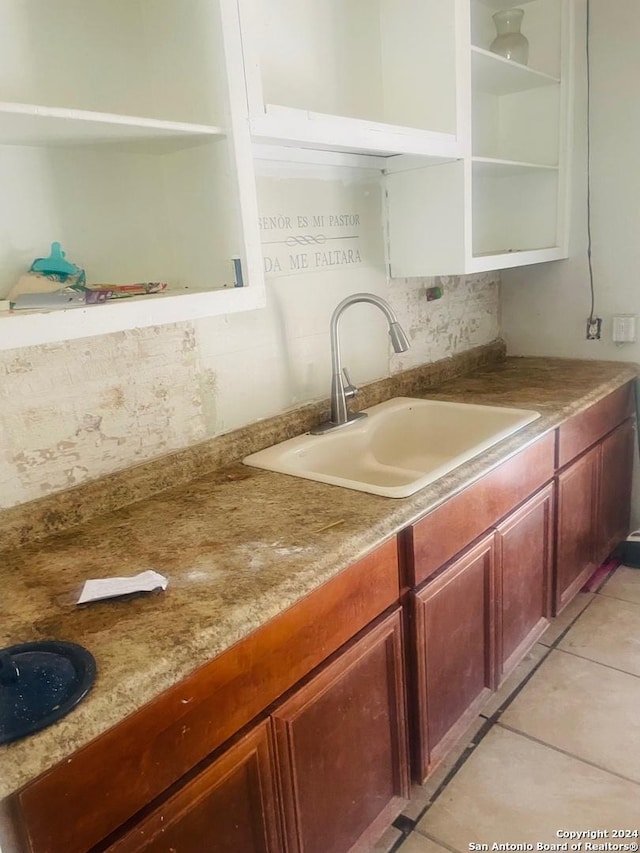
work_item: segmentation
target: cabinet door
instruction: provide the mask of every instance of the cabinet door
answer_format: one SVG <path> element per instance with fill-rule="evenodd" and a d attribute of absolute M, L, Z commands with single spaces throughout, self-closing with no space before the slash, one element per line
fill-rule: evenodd
<path fill-rule="evenodd" d="M 596 446 L 557 476 L 557 497 L 558 503 L 555 608 L 556 614 L 562 610 L 597 567 L 594 545 L 594 526 L 596 515 L 597 485 L 600 460 L 600 447 Z"/>
<path fill-rule="evenodd" d="M 629 533 L 632 475 L 635 440 L 635 431 L 633 422 L 629 420 L 624 423 L 602 441 L 601 451 L 596 523 L 596 555 L 598 564 L 604 560 L 611 552 Z"/>
<path fill-rule="evenodd" d="M 548 625 L 551 606 L 550 594 L 551 590 L 553 507 L 553 486 L 548 486 L 513 513 L 496 528 L 498 626 L 497 635 L 497 668 L 499 681 L 506 677 Z"/>
<path fill-rule="evenodd" d="M 106 853 L 168 853 L 175 850 L 181 853 L 201 853 L 208 850 L 223 853 L 280 853 L 281 848 L 274 788 L 269 724 L 266 720 L 247 735 L 118 840 L 108 847 Z"/>
<path fill-rule="evenodd" d="M 414 637 L 417 671 L 418 765 L 422 781 L 444 755 L 452 742 L 460 736 L 494 686 L 495 563 L 494 533 L 491 533 L 453 562 L 442 573 L 413 595 Z"/>
<path fill-rule="evenodd" d="M 369 846 L 402 809 L 408 796 L 409 779 L 402 653 L 401 611 L 396 611 L 351 645 L 330 664 L 277 709 L 273 716 L 283 804 L 285 833 L 288 853 L 342 853 L 356 849 L 368 850 Z"/>

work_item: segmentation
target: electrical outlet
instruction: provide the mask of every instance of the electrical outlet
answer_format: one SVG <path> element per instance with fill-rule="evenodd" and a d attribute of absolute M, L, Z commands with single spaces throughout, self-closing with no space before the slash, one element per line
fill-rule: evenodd
<path fill-rule="evenodd" d="M 601 340 L 602 319 L 598 317 L 592 317 L 587 320 L 586 335 L 586 340 Z"/>

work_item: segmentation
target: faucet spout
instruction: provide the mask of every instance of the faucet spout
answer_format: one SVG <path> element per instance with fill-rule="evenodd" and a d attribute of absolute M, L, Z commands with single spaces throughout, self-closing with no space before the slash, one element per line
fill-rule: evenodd
<path fill-rule="evenodd" d="M 358 389 L 351 383 L 347 371 L 342 367 L 339 334 L 339 322 L 342 315 L 349 306 L 361 302 L 373 304 L 382 311 L 388 321 L 390 337 L 395 353 L 407 351 L 410 345 L 407 337 L 390 305 L 382 297 L 369 293 L 356 293 L 342 300 L 333 312 L 330 323 L 330 335 L 332 370 L 331 399 L 331 411 L 330 420 L 311 430 L 312 434 L 322 434 L 367 416 L 362 413 L 348 414 L 347 400 L 358 394 Z"/>

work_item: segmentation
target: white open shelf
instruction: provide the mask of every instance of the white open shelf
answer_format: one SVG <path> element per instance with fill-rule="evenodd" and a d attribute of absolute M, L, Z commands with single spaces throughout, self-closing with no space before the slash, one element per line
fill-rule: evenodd
<path fill-rule="evenodd" d="M 535 0 L 520 0 L 520 2 L 516 2 L 516 0 L 475 0 L 488 7 L 494 12 L 497 11 L 521 7 L 521 6 L 531 2 L 535 2 Z"/>
<path fill-rule="evenodd" d="M 299 109 L 268 104 L 263 115 L 251 118 L 251 130 L 253 138 L 258 142 L 271 142 L 345 152 L 368 153 L 386 156 L 397 154 L 413 154 L 441 159 L 460 156 L 461 147 L 455 135 L 397 126 L 353 118 L 316 113 Z"/>
<path fill-rule="evenodd" d="M 224 53 L 224 34 L 218 4 L 200 0 L 179 3 L 172 0 L 62 0 L 0 0 L 0 101 L 127 116 L 141 116 L 166 121 L 219 127 L 226 124 L 225 81 L 220 72 Z"/>
<path fill-rule="evenodd" d="M 467 265 L 467 271 L 471 273 L 492 271 L 498 269 L 504 269 L 558 260 L 566 258 L 566 253 L 561 247 L 551 246 L 532 250 L 498 251 L 492 251 L 485 254 L 474 255 Z"/>
<path fill-rule="evenodd" d="M 131 328 L 257 308 L 265 302 L 250 135 L 246 120 L 246 98 L 238 17 L 234 0 L 152 0 L 0 0 L 0 178 L 4 190 L 0 213 L 0 299 L 4 299 L 35 258 L 47 257 L 52 242 L 60 242 L 69 260 L 85 270 L 88 284 L 123 284 L 158 281 L 169 284 L 167 293 L 72 309 L 0 313 L 0 349 L 89 336 Z M 245 287 L 236 287 L 234 259 L 240 260 Z"/>
<path fill-rule="evenodd" d="M 138 141 L 170 143 L 178 147 L 182 144 L 187 146 L 224 136 L 224 131 L 219 127 L 138 117 L 110 114 L 91 111 L 26 104 L 2 102 L 0 106 L 0 144 L 19 145 L 49 145 L 94 144 Z"/>
<path fill-rule="evenodd" d="M 51 311 L 26 311 L 0 312 L 0 351 L 46 343 L 53 343 L 138 328 L 190 320 L 213 314 L 227 314 L 258 308 L 259 304 L 249 288 L 232 288 L 206 293 L 195 293 L 163 294 L 117 300 L 103 304 Z"/>
<path fill-rule="evenodd" d="M 559 78 L 507 59 L 482 48 L 471 46 L 472 60 L 472 78 L 474 90 L 496 95 L 505 95 L 543 86 L 559 85 Z"/>
<path fill-rule="evenodd" d="M 544 164 L 493 158 L 475 157 L 472 159 L 474 175 L 483 176 L 503 177 L 522 174 L 526 174 L 536 170 L 551 171 L 558 171 L 558 166 L 548 165 Z"/>
<path fill-rule="evenodd" d="M 544 169 L 527 166 L 481 161 L 473 161 L 472 174 L 473 257 L 502 256 L 557 247 L 558 191 L 559 171 L 555 169 Z"/>
<path fill-rule="evenodd" d="M 460 156 L 457 90 L 457 2 L 443 3 L 438 0 L 246 0 L 240 0 L 251 129 L 255 141 L 379 155 L 416 154 L 440 159 Z"/>

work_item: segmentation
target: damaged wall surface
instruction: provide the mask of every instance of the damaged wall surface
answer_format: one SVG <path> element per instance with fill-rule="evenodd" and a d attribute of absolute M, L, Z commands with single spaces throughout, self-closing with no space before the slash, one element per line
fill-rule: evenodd
<path fill-rule="evenodd" d="M 344 361 L 359 384 L 458 353 L 499 338 L 499 278 L 496 273 L 436 279 L 387 280 L 384 274 L 362 269 L 339 276 L 319 273 L 312 280 L 290 276 L 268 282 L 268 304 L 264 310 L 130 331 L 0 353 L 0 508 L 8 508 L 86 482 L 328 395 L 330 379 L 329 318 L 339 300 L 359 290 L 370 290 L 388 299 L 411 339 L 412 349 L 398 357 L 390 351 L 384 317 L 369 305 L 354 306 L 345 314 L 341 326 Z M 428 303 L 426 288 L 441 285 L 444 297 Z"/>

